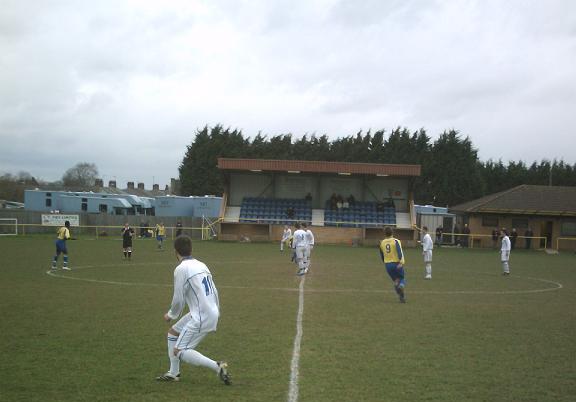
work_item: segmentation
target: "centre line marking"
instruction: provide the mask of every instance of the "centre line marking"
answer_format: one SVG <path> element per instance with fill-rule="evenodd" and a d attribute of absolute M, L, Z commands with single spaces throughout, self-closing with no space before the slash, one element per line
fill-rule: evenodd
<path fill-rule="evenodd" d="M 304 308 L 304 289 L 305 277 L 303 277 L 300 283 L 299 290 L 299 305 L 296 323 L 296 335 L 294 341 L 294 346 L 291 364 L 291 371 L 288 396 L 288 402 L 294 402 L 298 401 L 299 387 L 298 383 L 299 375 L 299 366 L 301 343 L 303 332 L 302 323 Z"/>

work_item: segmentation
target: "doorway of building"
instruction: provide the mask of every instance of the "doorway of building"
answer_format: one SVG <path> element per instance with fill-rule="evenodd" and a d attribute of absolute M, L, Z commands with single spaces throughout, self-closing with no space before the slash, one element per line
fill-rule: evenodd
<path fill-rule="evenodd" d="M 447 216 L 443 217 L 443 224 L 442 222 L 443 227 L 443 231 L 446 233 L 452 233 L 453 231 L 453 217 L 445 217 Z M 444 243 L 452 244 L 453 240 L 452 235 L 444 235 L 443 240 Z"/>
<path fill-rule="evenodd" d="M 552 247 L 553 222 L 551 221 L 543 221 L 540 225 L 540 236 L 545 237 L 546 241 L 543 239 L 540 240 L 540 246 L 541 248 L 548 247 Z"/>

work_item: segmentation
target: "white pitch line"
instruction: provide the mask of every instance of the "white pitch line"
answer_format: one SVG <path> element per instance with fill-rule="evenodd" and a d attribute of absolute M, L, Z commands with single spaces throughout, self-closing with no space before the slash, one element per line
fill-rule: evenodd
<path fill-rule="evenodd" d="M 299 366 L 301 343 L 303 332 L 302 321 L 304 309 L 304 289 L 305 277 L 303 277 L 300 283 L 299 290 L 299 305 L 296 323 L 296 335 L 294 341 L 294 346 L 291 364 L 291 371 L 288 396 L 288 402 L 294 402 L 298 401 L 299 390 L 299 386 L 298 382 L 299 378 Z"/>
<path fill-rule="evenodd" d="M 492 291 L 484 290 L 432 290 L 410 289 L 410 294 L 428 294 L 435 295 L 450 294 L 503 295 L 530 294 L 534 294 L 560 290 L 564 287 L 561 283 L 555 281 L 539 278 L 510 275 L 510 278 L 515 278 L 539 282 L 552 285 L 552 287 L 527 290 L 529 289 Z M 307 293 L 362 293 L 367 294 L 374 293 L 378 294 L 385 293 L 395 293 L 391 290 L 383 289 L 340 289 L 336 288 L 328 289 L 319 289 L 309 288 L 304 291 L 297 288 L 267 287 L 233 286 L 219 285 L 218 288 L 275 291 L 285 291 L 290 292 L 303 291 Z M 171 284 L 163 284 L 113 281 L 84 278 L 80 278 L 72 276 L 59 274 L 60 271 L 47 271 L 46 273 L 53 277 L 81 281 L 114 285 L 171 287 Z M 129 268 L 138 265 L 142 266 L 151 265 L 159 265 L 164 263 L 138 263 L 129 265 L 117 264 L 113 264 L 94 266 L 85 266 L 75 267 L 72 271 L 95 268 L 110 268 L 115 267 Z M 501 276 L 478 272 L 474 274 L 489 276 Z"/>
<path fill-rule="evenodd" d="M 172 285 L 164 284 L 145 283 L 131 282 L 109 281 L 105 280 L 101 280 L 86 278 L 81 278 L 70 276 L 60 275 L 51 271 L 47 271 L 46 274 L 51 275 L 49 276 L 60 278 L 72 280 L 88 282 L 93 283 L 97 283 L 114 285 L 131 286 L 142 286 L 165 287 L 172 287 Z"/>

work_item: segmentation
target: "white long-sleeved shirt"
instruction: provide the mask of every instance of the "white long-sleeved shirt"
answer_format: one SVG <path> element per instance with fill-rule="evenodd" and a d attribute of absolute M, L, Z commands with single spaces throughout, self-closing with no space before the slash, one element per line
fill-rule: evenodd
<path fill-rule="evenodd" d="M 304 247 L 306 247 L 307 243 L 307 236 L 305 231 L 301 229 L 297 229 L 293 234 L 293 248 Z"/>
<path fill-rule="evenodd" d="M 422 244 L 423 250 L 424 252 L 433 250 L 433 242 L 431 237 L 429 233 L 427 233 L 423 236 L 422 240 Z"/>
<path fill-rule="evenodd" d="M 503 239 L 502 237 L 501 250 L 503 256 L 505 252 L 508 256 L 510 254 L 511 248 L 511 243 L 509 237 L 506 235 L 504 235 Z"/>
<path fill-rule="evenodd" d="M 314 246 L 314 240 L 315 242 L 314 236 L 311 230 L 309 229 L 307 229 L 306 232 L 306 238 L 308 245 L 313 246 Z"/>
<path fill-rule="evenodd" d="M 188 258 L 181 261 L 174 271 L 174 292 L 171 307 L 167 314 L 172 319 L 177 319 L 182 313 L 186 303 L 188 306 L 193 328 L 200 332 L 210 332 L 216 330 L 219 317 L 219 302 L 218 293 L 209 270 L 205 264 L 193 258 Z"/>
<path fill-rule="evenodd" d="M 286 241 L 287 240 L 292 236 L 292 232 L 290 228 L 288 228 L 283 231 L 282 240 L 282 241 Z"/>

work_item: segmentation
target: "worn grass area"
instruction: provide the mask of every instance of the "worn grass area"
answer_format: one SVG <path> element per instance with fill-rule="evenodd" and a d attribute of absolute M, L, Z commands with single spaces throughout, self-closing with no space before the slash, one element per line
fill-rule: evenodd
<path fill-rule="evenodd" d="M 0 301 L 2 317 L 0 324 L 0 401 L 286 401 L 298 305 L 298 280 L 287 253 L 281 254 L 275 244 L 195 243 L 195 255 L 211 268 L 221 296 L 222 315 L 218 331 L 205 339 L 197 350 L 213 358 L 228 360 L 235 381 L 232 387 L 223 386 L 212 372 L 183 365 L 182 382 L 175 384 L 155 383 L 153 377 L 167 370 L 164 314 L 171 300 L 172 271 L 176 263 L 172 250 L 157 251 L 154 240 L 136 240 L 133 261 L 122 261 L 120 240 L 78 240 L 69 243 L 72 272 L 59 272 L 57 277 L 46 274 L 53 251 L 53 240 L 42 237 L 0 237 Z M 497 252 L 485 250 L 435 249 L 432 281 L 425 281 L 419 250 L 407 250 L 408 304 L 399 305 L 375 249 L 319 246 L 314 250 L 312 270 L 306 279 L 299 401 L 572 401 L 576 393 L 576 256 L 569 254 L 551 255 L 520 250 L 512 253 L 511 277 L 501 277 Z"/>

